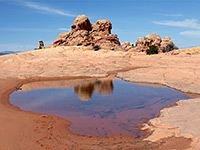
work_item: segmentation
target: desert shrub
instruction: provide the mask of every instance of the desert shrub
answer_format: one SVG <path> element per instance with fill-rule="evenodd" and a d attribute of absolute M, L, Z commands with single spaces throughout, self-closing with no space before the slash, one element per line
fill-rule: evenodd
<path fill-rule="evenodd" d="M 93 49 L 96 51 L 101 49 L 102 48 L 98 45 L 94 45 L 96 46 L 93 46 Z"/>
<path fill-rule="evenodd" d="M 169 44 L 164 48 L 162 50 L 163 53 L 172 51 L 178 49 L 174 44 Z"/>
<path fill-rule="evenodd" d="M 149 46 L 149 49 L 146 50 L 146 54 L 150 55 L 153 54 L 158 54 L 158 47 L 154 45 Z"/>

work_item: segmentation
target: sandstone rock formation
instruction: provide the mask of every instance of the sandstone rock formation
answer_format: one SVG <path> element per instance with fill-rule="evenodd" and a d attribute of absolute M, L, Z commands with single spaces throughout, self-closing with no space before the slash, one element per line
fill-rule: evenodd
<path fill-rule="evenodd" d="M 154 45 L 158 47 L 160 47 L 160 44 L 162 40 L 160 36 L 154 33 L 152 34 L 150 34 L 145 37 L 146 45 L 147 46 Z"/>
<path fill-rule="evenodd" d="M 161 52 L 163 48 L 166 48 L 166 46 L 171 44 L 175 47 L 173 48 L 176 48 L 170 37 L 166 37 L 162 40 L 160 36 L 154 33 L 152 34 L 150 34 L 143 38 L 141 38 L 141 37 L 137 39 L 136 44 L 136 45 L 133 49 L 133 51 L 141 52 L 145 51 L 150 47 L 148 46 L 154 45 L 158 47 L 160 52 Z"/>
<path fill-rule="evenodd" d="M 174 45 L 174 44 L 170 37 L 165 37 L 162 41 L 160 46 L 161 48 L 162 49 L 166 47 L 166 46 L 170 44 L 173 45 Z"/>
<path fill-rule="evenodd" d="M 50 47 L 65 46 L 93 46 L 98 45 L 102 48 L 114 50 L 123 50 L 123 49 L 120 44 L 119 40 L 116 35 L 111 34 L 112 25 L 110 21 L 108 20 L 99 20 L 94 24 L 90 23 L 90 21 L 87 16 L 83 15 L 79 15 L 75 20 L 72 25 L 71 28 L 72 30 L 69 32 L 64 32 L 59 35 L 52 45 L 49 45 L 48 48 Z"/>
<path fill-rule="evenodd" d="M 135 45 L 131 44 L 129 43 L 131 42 L 125 42 L 121 44 L 122 48 L 127 51 L 135 47 L 133 46 Z"/>
<path fill-rule="evenodd" d="M 44 42 L 43 41 L 39 41 L 39 49 L 44 49 L 45 47 L 44 46 Z"/>
<path fill-rule="evenodd" d="M 61 46 L 88 46 L 92 47 L 97 45 L 102 48 L 105 49 L 116 50 L 129 51 L 140 52 L 144 52 L 150 47 L 148 46 L 154 45 L 158 47 L 160 52 L 162 52 L 162 48 L 166 48 L 167 45 L 171 44 L 175 47 L 174 43 L 172 42 L 171 38 L 167 37 L 166 37 L 162 40 L 160 36 L 154 33 L 150 34 L 143 38 L 138 38 L 135 46 L 129 43 L 130 42 L 125 42 L 120 45 L 119 39 L 118 39 L 117 35 L 115 35 L 111 34 L 112 25 L 110 21 L 106 19 L 107 20 L 98 20 L 96 23 L 92 24 L 86 15 L 79 15 L 75 20 L 71 26 L 71 31 L 69 32 L 64 32 L 59 35 L 52 45 L 47 46 L 47 48 Z"/>

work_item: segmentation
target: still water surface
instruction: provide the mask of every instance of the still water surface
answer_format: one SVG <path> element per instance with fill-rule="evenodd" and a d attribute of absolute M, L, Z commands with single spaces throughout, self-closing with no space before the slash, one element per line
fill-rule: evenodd
<path fill-rule="evenodd" d="M 137 128 L 133 125 L 140 123 L 145 122 L 152 118 L 156 117 L 160 110 L 168 105 L 173 105 L 177 100 L 191 98 L 183 94 L 172 89 L 164 87 L 155 87 L 133 84 L 120 80 L 101 80 L 94 79 L 90 80 L 69 80 L 59 81 L 37 82 L 23 85 L 22 90 L 13 92 L 10 96 L 10 103 L 21 108 L 21 109 L 30 111 L 56 115 L 71 121 L 73 124 L 68 128 L 75 133 L 81 135 L 94 135 L 98 136 L 121 135 L 125 135 L 137 137 L 141 136 L 142 132 L 137 130 Z"/>

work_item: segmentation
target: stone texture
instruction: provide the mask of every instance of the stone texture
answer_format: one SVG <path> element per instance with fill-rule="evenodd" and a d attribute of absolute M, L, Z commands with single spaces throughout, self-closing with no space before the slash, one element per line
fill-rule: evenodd
<path fill-rule="evenodd" d="M 112 25 L 110 21 L 106 19 L 107 20 L 99 20 L 94 24 L 92 26 L 92 34 L 95 35 L 103 35 L 101 34 L 106 35 L 112 34 L 111 33 Z"/>
<path fill-rule="evenodd" d="M 132 51 L 141 52 L 147 51 L 146 50 L 150 47 L 148 46 L 154 45 L 158 47 L 160 52 L 161 52 L 161 50 L 167 46 L 169 44 L 173 44 L 175 46 L 170 37 L 166 37 L 162 40 L 160 36 L 154 33 L 152 34 L 150 34 L 143 38 L 142 37 L 138 38 L 136 42 L 136 46 L 132 49 Z"/>
<path fill-rule="evenodd" d="M 15 78 L 48 77 L 61 77 L 65 76 L 82 77 L 86 76 L 99 77 L 105 77 L 109 75 L 111 71 L 115 72 L 112 74 L 127 81 L 138 82 L 157 83 L 186 92 L 196 93 L 200 94 L 200 65 L 200 48 L 195 48 L 183 50 L 179 50 L 182 55 L 161 54 L 149 56 L 136 56 L 130 51 L 126 52 L 101 50 L 103 51 L 91 51 L 83 49 L 76 50 L 77 47 L 58 47 L 56 48 L 26 52 L 1 56 L 0 59 L 0 73 L 1 83 L 1 95 L 6 96 L 6 100 L 1 99 L 2 103 L 6 102 L 8 98 L 5 93 L 8 91 L 10 95 L 10 85 L 13 89 L 19 86 L 19 83 L 8 83 L 9 78 Z M 199 99 L 183 101 L 178 102 L 178 107 L 171 107 L 169 111 L 161 111 L 161 117 L 150 122 L 156 126 L 152 127 L 145 126 L 147 130 L 149 128 L 154 130 L 153 137 L 150 137 L 146 140 L 158 140 L 161 138 L 168 136 L 181 136 L 190 137 L 193 141 L 192 148 L 200 148 L 199 143 L 199 126 Z M 24 149 L 37 142 L 32 140 L 36 135 L 31 127 L 35 123 L 32 119 L 38 119 L 30 113 L 28 113 L 31 119 L 24 115 L 24 111 L 20 111 L 8 108 L 4 105 L 0 105 L 2 113 L 1 114 L 1 118 L 2 124 L 7 124 L 1 128 L 1 132 L 6 131 L 0 141 L 4 149 L 11 141 L 17 143 L 11 149 L 17 147 L 21 140 L 23 144 L 27 142 L 27 133 L 31 133 L 33 138 L 29 139 L 30 143 Z M 105 86 L 105 90 L 111 83 L 107 82 Z M 52 133 L 45 129 L 44 136 L 48 133 Z M 69 142 L 69 138 L 65 138 L 68 140 L 60 142 L 61 143 Z M 59 144 L 55 142 L 51 145 L 57 146 Z M 137 66 L 141 68 L 133 69 L 133 66 Z M 72 132 L 66 132 L 70 134 L 64 134 L 71 136 Z M 23 135 L 16 141 L 18 135 Z M 11 135 L 15 135 L 15 138 L 10 138 Z M 115 145 L 116 143 L 111 144 L 109 143 L 105 145 Z M 18 123 L 25 120 L 22 125 Z M 89 137 L 88 144 L 92 141 Z M 15 128 L 10 127 L 12 123 Z M 161 132 L 166 135 L 157 134 Z M 120 137 L 118 143 L 122 142 Z M 62 137 L 62 135 L 52 137 Z M 64 129 L 69 123 L 67 125 L 63 125 Z M 112 91 L 112 87 L 111 85 L 110 91 Z M 10 134 L 9 130 L 14 134 Z M 132 144 L 129 148 L 133 148 Z M 33 148 L 38 149 L 38 146 Z M 112 148 L 110 149 L 116 149 L 117 147 Z M 8 103 L 7 106 L 11 107 Z M 107 141 L 108 137 L 104 140 Z M 74 147 L 74 138 L 73 141 L 73 145 Z M 39 117 L 42 114 L 38 114 Z M 56 128 L 59 126 L 53 126 Z M 113 138 L 115 142 L 117 140 Z"/>
<path fill-rule="evenodd" d="M 44 42 L 43 41 L 39 41 L 39 49 L 44 49 L 45 47 L 44 46 Z"/>
<path fill-rule="evenodd" d="M 53 44 L 48 46 L 48 48 L 52 47 L 63 46 L 93 46 L 98 45 L 102 48 L 104 48 L 112 50 L 123 50 L 123 49 L 120 44 L 119 40 L 116 35 L 111 34 L 112 25 L 110 21 L 106 19 L 107 20 L 99 20 L 94 24 L 90 23 L 90 22 L 87 16 L 83 15 L 79 15 L 75 20 L 73 23 L 71 27 L 73 29 L 69 32 L 65 32 L 60 34 L 54 42 Z"/>
<path fill-rule="evenodd" d="M 125 42 L 121 44 L 122 48 L 126 50 L 127 51 L 135 47 L 134 46 L 133 44 L 129 44 L 131 43 L 127 41 L 128 42 Z"/>
<path fill-rule="evenodd" d="M 160 45 L 161 49 L 165 48 L 166 46 L 170 44 L 173 45 L 174 45 L 174 44 L 170 37 L 165 37 L 162 41 Z"/>
<path fill-rule="evenodd" d="M 75 20 L 72 25 L 72 27 L 71 25 L 72 31 L 85 30 L 89 31 L 93 28 L 91 28 L 91 24 L 87 16 L 83 15 L 79 15 Z"/>
<path fill-rule="evenodd" d="M 154 46 L 160 47 L 161 41 L 162 41 L 160 36 L 154 33 L 152 34 L 150 34 L 145 37 L 146 45 L 144 46 L 156 45 Z"/>
<path fill-rule="evenodd" d="M 200 99 L 198 98 L 199 99 L 182 100 L 177 102 L 177 106 L 168 108 L 165 108 L 160 111 L 160 116 L 157 118 L 152 119 L 149 121 L 150 125 L 146 124 L 145 123 L 145 127 L 142 129 L 149 129 L 153 131 L 154 131 L 152 135 L 145 139 L 154 142 L 162 138 L 177 136 L 175 137 L 182 136 L 187 138 L 191 138 L 193 142 L 192 144 L 192 148 L 190 149 L 198 149 L 200 146 L 200 119 L 198 114 L 200 114 L 199 106 L 200 104 Z"/>

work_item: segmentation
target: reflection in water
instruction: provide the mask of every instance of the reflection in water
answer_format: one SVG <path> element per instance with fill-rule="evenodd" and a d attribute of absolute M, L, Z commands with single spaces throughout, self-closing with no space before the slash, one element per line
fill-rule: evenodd
<path fill-rule="evenodd" d="M 112 80 L 97 80 L 99 81 L 95 82 L 95 90 L 96 90 L 100 93 L 98 94 L 105 95 L 111 95 L 113 92 L 113 87 L 114 89 L 113 82 Z"/>
<path fill-rule="evenodd" d="M 74 90 L 76 94 L 80 99 L 80 100 L 85 101 L 86 101 L 90 100 L 94 91 L 98 91 L 100 95 L 109 95 L 113 93 L 113 84 L 112 80 L 96 80 L 95 82 L 91 82 L 78 85 L 74 87 Z"/>
<path fill-rule="evenodd" d="M 80 99 L 80 100 L 85 101 L 91 100 L 90 99 L 94 90 L 94 84 L 90 83 L 89 84 L 85 84 L 81 85 L 75 87 L 74 90 L 76 94 Z"/>
<path fill-rule="evenodd" d="M 186 99 L 190 98 L 183 94 L 171 89 L 164 87 L 155 87 L 132 84 L 121 80 L 89 79 L 80 79 L 76 80 L 52 81 L 38 82 L 22 85 L 22 91 L 13 92 L 10 96 L 10 103 L 24 110 L 56 115 L 71 121 L 73 124 L 68 128 L 73 132 L 77 134 L 84 135 L 109 136 L 110 135 L 125 135 L 137 137 L 141 136 L 142 132 L 137 130 L 134 125 L 135 124 L 146 122 L 140 118 L 145 117 L 150 119 L 155 117 L 164 106 L 175 104 L 173 103 L 181 99 Z"/>

